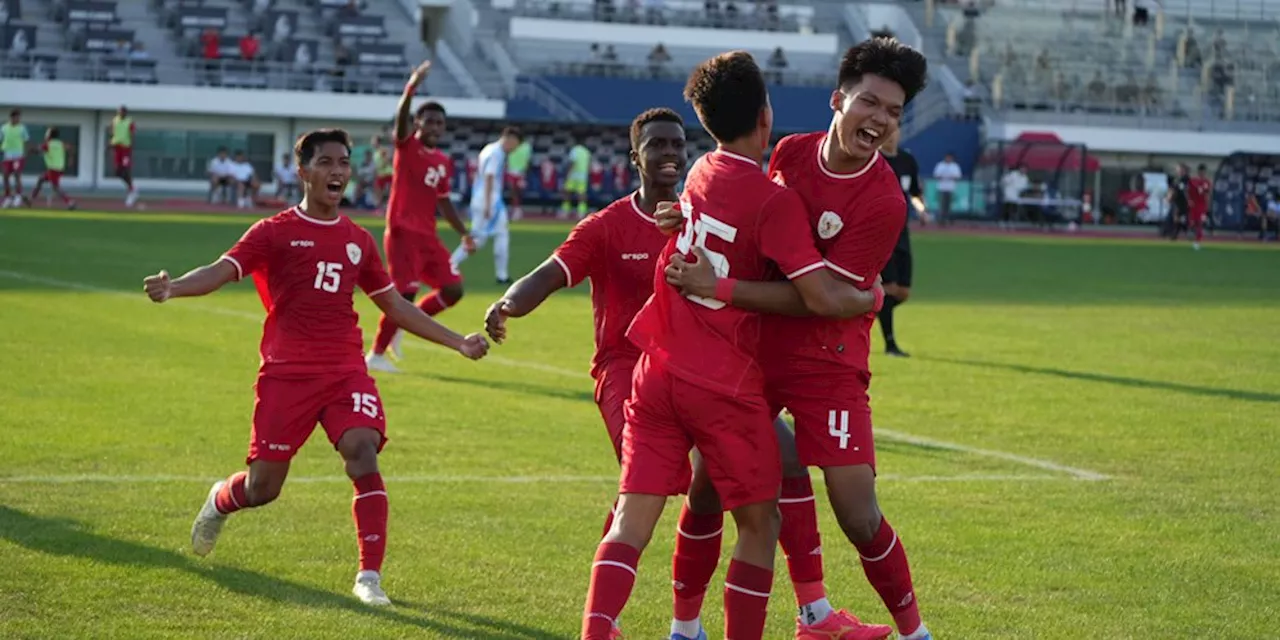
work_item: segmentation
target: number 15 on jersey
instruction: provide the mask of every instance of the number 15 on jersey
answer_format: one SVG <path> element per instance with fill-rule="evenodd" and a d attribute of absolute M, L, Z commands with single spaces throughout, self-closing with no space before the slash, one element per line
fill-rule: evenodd
<path fill-rule="evenodd" d="M 693 214 L 693 209 L 687 201 L 681 201 L 681 209 L 686 215 L 694 218 L 691 223 L 686 223 L 676 242 L 677 250 L 687 255 L 695 246 L 703 251 L 718 277 L 723 278 L 729 276 L 730 266 L 728 259 L 724 254 L 708 248 L 706 244 L 709 235 L 731 245 L 735 240 L 738 232 L 736 228 L 706 213 Z M 722 301 L 688 294 L 687 298 L 691 301 L 714 310 L 721 309 L 727 305 Z"/>

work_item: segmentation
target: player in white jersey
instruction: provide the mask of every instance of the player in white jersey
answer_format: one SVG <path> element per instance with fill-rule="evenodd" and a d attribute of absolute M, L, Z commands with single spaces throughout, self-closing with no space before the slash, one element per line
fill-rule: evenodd
<path fill-rule="evenodd" d="M 522 133 L 516 127 L 506 127 L 498 140 L 485 146 L 479 154 L 477 170 L 472 188 L 470 207 L 472 236 L 474 240 L 474 250 L 483 247 L 492 237 L 494 246 L 495 275 L 499 284 L 510 284 L 510 279 L 508 271 L 509 247 L 508 213 L 502 195 L 502 189 L 506 173 L 507 156 L 523 141 Z M 451 262 L 455 270 L 469 255 L 467 244 L 462 244 L 452 253 Z"/>

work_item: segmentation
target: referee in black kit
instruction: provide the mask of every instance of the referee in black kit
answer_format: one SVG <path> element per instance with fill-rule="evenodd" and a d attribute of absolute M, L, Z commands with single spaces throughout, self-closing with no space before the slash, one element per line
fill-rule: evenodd
<path fill-rule="evenodd" d="M 883 305 L 878 317 L 886 346 L 886 353 L 891 356 L 908 357 L 907 353 L 901 350 L 896 341 L 894 331 L 894 308 L 906 302 L 910 295 L 913 268 L 909 232 L 910 209 L 893 252 L 881 275 L 885 296 Z M 925 210 L 919 178 L 919 168 L 916 160 L 908 151 L 898 149 L 900 132 L 896 131 L 882 145 L 880 150 L 898 177 L 909 207 L 915 209 L 922 222 L 928 223 L 928 215 Z"/>

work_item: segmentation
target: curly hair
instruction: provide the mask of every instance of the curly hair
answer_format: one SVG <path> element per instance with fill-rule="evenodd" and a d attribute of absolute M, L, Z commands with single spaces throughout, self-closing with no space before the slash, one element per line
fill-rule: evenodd
<path fill-rule="evenodd" d="M 901 85 L 908 103 L 925 88 L 928 73 L 927 60 L 919 51 L 891 37 L 875 37 L 853 46 L 846 51 L 841 61 L 838 74 L 838 86 L 844 88 L 857 84 L 866 75 L 876 75 Z"/>
<path fill-rule="evenodd" d="M 685 100 L 691 103 L 705 129 L 719 142 L 730 142 L 748 134 L 755 128 L 759 113 L 768 105 L 768 95 L 764 79 L 757 64 L 750 54 L 744 51 L 733 51 L 718 55 L 701 63 L 691 72 L 683 92 Z"/>

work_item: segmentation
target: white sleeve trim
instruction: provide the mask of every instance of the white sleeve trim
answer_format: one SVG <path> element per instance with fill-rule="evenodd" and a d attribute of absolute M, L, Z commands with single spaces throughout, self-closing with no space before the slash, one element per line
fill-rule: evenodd
<path fill-rule="evenodd" d="M 796 270 L 786 275 L 787 280 L 793 280 L 803 275 L 824 267 L 824 262 L 816 262 Z"/>
<path fill-rule="evenodd" d="M 391 283 L 375 291 L 369 292 L 368 291 L 367 296 L 371 298 L 386 292 L 393 290 L 395 287 L 394 283 Z"/>
<path fill-rule="evenodd" d="M 242 279 L 244 274 L 242 265 L 234 258 L 229 255 L 224 254 L 220 259 L 230 262 L 235 267 L 237 272 L 237 276 L 236 280 L 238 281 Z"/>
<path fill-rule="evenodd" d="M 866 278 L 853 273 L 850 271 L 836 265 L 829 261 L 824 260 L 824 264 L 829 268 L 835 271 L 841 275 L 856 282 L 863 282 Z"/>
<path fill-rule="evenodd" d="M 569 287 L 573 287 L 575 283 L 574 282 L 571 271 L 566 262 L 557 254 L 553 254 L 552 258 L 561 268 L 566 278 L 566 285 Z"/>

